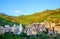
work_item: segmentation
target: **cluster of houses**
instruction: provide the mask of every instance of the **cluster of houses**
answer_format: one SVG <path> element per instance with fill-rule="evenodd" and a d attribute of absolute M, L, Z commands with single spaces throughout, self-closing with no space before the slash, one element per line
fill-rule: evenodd
<path fill-rule="evenodd" d="M 18 35 L 22 33 L 23 32 L 27 34 L 28 35 L 36 35 L 40 32 L 46 31 L 47 28 L 48 30 L 48 34 L 50 34 L 59 33 L 60 35 L 60 26 L 56 26 L 56 24 L 51 22 L 43 21 L 45 22 L 37 23 L 33 23 L 25 26 L 25 27 L 24 29 L 22 24 L 18 25 L 14 24 L 13 26 L 6 25 L 3 27 L 4 26 L 0 26 L 0 34 L 2 34 L 6 32 L 13 32 L 13 34 L 18 34 Z"/>
<path fill-rule="evenodd" d="M 37 35 L 38 33 L 39 32 L 46 31 L 46 27 L 45 26 L 40 24 L 41 23 L 34 23 L 30 25 L 27 25 L 24 32 L 28 34 L 26 35 Z"/>
<path fill-rule="evenodd" d="M 0 34 L 2 34 L 6 32 L 8 33 L 12 32 L 14 34 L 19 34 L 17 35 L 21 34 L 21 33 L 23 29 L 22 24 L 18 25 L 14 24 L 13 26 L 7 25 L 3 26 L 5 27 L 1 26 L 0 27 Z"/>

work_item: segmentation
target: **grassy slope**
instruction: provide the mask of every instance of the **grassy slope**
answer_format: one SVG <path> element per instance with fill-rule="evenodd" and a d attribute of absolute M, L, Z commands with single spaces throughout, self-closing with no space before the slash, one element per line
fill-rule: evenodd
<path fill-rule="evenodd" d="M 38 12 L 34 14 L 30 15 L 24 15 L 16 17 L 6 15 L 0 14 L 0 17 L 6 20 L 8 20 L 12 22 L 23 23 L 23 24 L 27 24 L 35 22 L 40 22 L 45 20 L 57 23 L 60 21 L 60 9 L 55 9 L 57 10 L 46 10 L 42 12 Z"/>

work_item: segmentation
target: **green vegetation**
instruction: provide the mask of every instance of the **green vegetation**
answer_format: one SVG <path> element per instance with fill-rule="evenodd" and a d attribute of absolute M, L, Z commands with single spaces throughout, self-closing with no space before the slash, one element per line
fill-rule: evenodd
<path fill-rule="evenodd" d="M 45 20 L 57 23 L 60 23 L 60 7 L 59 9 L 53 10 L 46 10 L 42 12 L 38 12 L 34 14 L 30 15 L 25 15 L 14 17 L 16 16 L 9 16 L 5 14 L 1 13 L 0 16 L 0 24 L 3 24 L 3 26 L 6 22 L 6 24 L 10 24 L 14 23 L 12 24 L 16 23 L 20 24 L 18 23 L 29 24 L 30 24 L 34 22 L 41 22 Z"/>
<path fill-rule="evenodd" d="M 12 33 L 10 33 L 0 34 L 0 39 L 60 39 L 60 34 L 56 34 L 56 36 L 46 34 L 45 32 L 41 32 L 43 33 L 39 33 L 39 35 L 35 35 L 27 36 L 27 35 L 23 33 L 19 35 L 15 35 Z"/>

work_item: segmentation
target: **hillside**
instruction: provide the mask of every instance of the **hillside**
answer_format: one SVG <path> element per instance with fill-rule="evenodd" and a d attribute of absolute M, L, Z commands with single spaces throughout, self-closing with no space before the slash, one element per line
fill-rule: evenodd
<path fill-rule="evenodd" d="M 0 13 L 2 14 L 0 14 L 0 19 L 4 18 L 3 19 L 7 21 L 6 22 L 10 21 L 12 23 L 21 23 L 26 24 L 30 24 L 34 22 L 41 22 L 45 20 L 57 23 L 60 23 L 60 7 L 59 9 L 53 10 L 46 10 L 42 12 L 38 12 L 34 14 L 30 15 L 22 15 L 17 17 L 13 16 L 9 16 L 5 14 Z M 2 20 L 2 22 L 0 22 L 1 23 L 4 21 Z"/>

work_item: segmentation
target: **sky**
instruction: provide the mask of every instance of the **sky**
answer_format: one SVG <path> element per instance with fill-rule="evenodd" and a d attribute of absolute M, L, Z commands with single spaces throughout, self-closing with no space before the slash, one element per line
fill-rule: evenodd
<path fill-rule="evenodd" d="M 60 0 L 0 0 L 0 13 L 4 13 L 8 15 L 15 16 L 24 15 L 28 15 L 33 14 L 37 12 L 41 12 L 47 9 L 55 9 L 60 8 Z"/>

